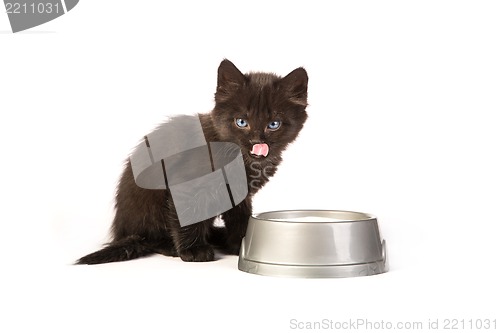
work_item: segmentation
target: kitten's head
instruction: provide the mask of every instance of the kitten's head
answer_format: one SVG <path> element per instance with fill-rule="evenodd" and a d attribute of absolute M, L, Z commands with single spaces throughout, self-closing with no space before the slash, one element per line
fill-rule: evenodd
<path fill-rule="evenodd" d="M 246 161 L 279 161 L 282 152 L 288 144 L 295 140 L 307 118 L 306 108 L 307 104 L 307 92 L 308 76 L 304 68 L 297 68 L 283 78 L 271 73 L 256 73 L 242 74 L 230 60 L 223 60 L 219 66 L 217 88 L 215 95 L 216 104 L 212 114 L 212 120 L 221 140 L 238 144 Z"/>

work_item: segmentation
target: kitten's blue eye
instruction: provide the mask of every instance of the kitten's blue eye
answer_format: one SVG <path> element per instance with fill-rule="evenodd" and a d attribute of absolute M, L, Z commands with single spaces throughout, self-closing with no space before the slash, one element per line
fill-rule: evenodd
<path fill-rule="evenodd" d="M 235 118 L 235 122 L 238 127 L 243 128 L 248 126 L 248 125 L 247 121 L 241 118 L 237 118 L 236 120 Z"/>
<path fill-rule="evenodd" d="M 268 126 L 269 129 L 274 130 L 278 129 L 281 125 L 281 122 L 279 121 L 273 121 L 269 123 Z"/>

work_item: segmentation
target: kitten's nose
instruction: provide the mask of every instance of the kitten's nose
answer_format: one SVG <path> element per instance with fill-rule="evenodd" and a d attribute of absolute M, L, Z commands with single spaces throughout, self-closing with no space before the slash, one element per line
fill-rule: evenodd
<path fill-rule="evenodd" d="M 251 136 L 250 140 L 249 140 L 251 144 L 255 144 L 264 143 L 266 142 L 266 138 L 264 133 L 254 132 Z"/>

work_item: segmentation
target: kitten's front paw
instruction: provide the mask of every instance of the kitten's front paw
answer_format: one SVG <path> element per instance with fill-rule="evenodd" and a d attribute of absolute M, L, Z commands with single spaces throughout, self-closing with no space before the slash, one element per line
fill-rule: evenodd
<path fill-rule="evenodd" d="M 241 240 L 239 241 L 234 241 L 232 242 L 228 241 L 228 243 L 223 249 L 226 254 L 235 255 L 239 255 L 241 244 Z"/>
<path fill-rule="evenodd" d="M 214 251 L 212 247 L 208 245 L 198 246 L 194 247 L 184 250 L 180 251 L 179 255 L 182 260 L 188 262 L 205 262 L 214 260 Z"/>

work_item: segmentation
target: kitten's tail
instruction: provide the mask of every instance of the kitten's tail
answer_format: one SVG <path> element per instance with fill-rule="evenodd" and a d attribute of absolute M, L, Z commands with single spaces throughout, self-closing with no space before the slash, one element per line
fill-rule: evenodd
<path fill-rule="evenodd" d="M 150 246 L 146 243 L 144 238 L 136 235 L 132 235 L 120 240 L 111 242 L 104 248 L 98 251 L 85 256 L 76 261 L 75 264 L 85 264 L 89 265 L 123 261 L 134 259 L 152 254 L 156 252 L 154 248 Z"/>

